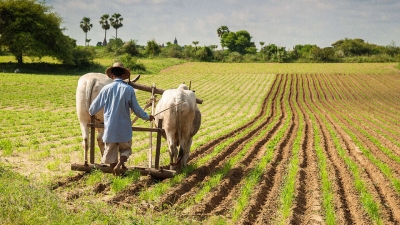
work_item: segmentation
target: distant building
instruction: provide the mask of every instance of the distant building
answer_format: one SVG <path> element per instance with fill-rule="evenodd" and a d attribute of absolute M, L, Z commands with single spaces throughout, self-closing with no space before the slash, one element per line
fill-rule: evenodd
<path fill-rule="evenodd" d="M 174 43 L 175 44 L 176 44 L 177 46 L 178 42 L 176 38 L 175 36 Z"/>

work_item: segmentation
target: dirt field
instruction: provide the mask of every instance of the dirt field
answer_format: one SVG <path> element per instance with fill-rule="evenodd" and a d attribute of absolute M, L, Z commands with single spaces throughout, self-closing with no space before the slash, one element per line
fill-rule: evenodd
<path fill-rule="evenodd" d="M 71 202 L 89 195 L 96 195 L 104 202 L 128 208 L 137 207 L 139 213 L 162 213 L 176 211 L 179 217 L 192 217 L 198 222 L 212 223 L 214 217 L 221 217 L 236 224 L 326 224 L 329 216 L 335 224 L 400 224 L 400 80 L 398 75 L 300 74 L 279 74 L 264 100 L 262 110 L 256 118 L 230 133 L 192 150 L 189 164 L 197 161 L 216 151 L 216 146 L 227 143 L 218 153 L 204 164 L 195 168 L 174 183 L 154 201 L 145 201 L 140 198 L 142 192 L 151 192 L 154 187 L 171 180 L 158 181 L 145 176 L 134 183 L 127 189 L 113 196 L 107 194 L 110 188 L 108 183 L 99 183 L 90 194 L 84 191 L 83 178 L 87 175 L 81 173 L 67 180 L 60 180 L 54 190 Z M 197 195 L 206 189 L 206 194 L 201 197 Z M 241 209 L 238 203 L 247 199 Z M 213 179 L 218 181 L 212 184 Z M 286 214 L 285 207 L 289 210 Z"/>

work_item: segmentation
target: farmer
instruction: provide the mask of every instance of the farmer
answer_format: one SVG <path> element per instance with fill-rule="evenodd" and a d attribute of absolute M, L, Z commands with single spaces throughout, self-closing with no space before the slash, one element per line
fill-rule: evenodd
<path fill-rule="evenodd" d="M 101 161 L 104 164 L 110 164 L 110 166 L 113 170 L 114 175 L 119 175 L 121 166 L 125 169 L 125 163 L 132 153 L 132 131 L 130 113 L 130 108 L 135 114 L 135 115 L 144 120 L 154 120 L 154 116 L 147 114 L 139 105 L 133 87 L 123 82 L 123 80 L 130 78 L 130 71 L 124 67 L 122 63 L 117 62 L 111 67 L 106 70 L 106 74 L 115 81 L 103 87 L 98 95 L 91 104 L 89 110 L 90 115 L 94 115 L 104 107 L 104 131 L 103 140 L 105 144 L 105 151 Z M 121 154 L 118 162 L 118 152 Z"/>

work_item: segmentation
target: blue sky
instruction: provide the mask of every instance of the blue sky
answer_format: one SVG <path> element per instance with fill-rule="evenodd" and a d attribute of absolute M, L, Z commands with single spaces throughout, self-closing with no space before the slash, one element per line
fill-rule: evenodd
<path fill-rule="evenodd" d="M 77 45 L 84 45 L 85 34 L 79 26 L 82 17 L 90 17 L 93 28 L 87 33 L 92 45 L 104 39 L 104 31 L 99 23 L 101 15 L 119 13 L 123 18 L 123 26 L 118 31 L 118 37 L 124 41 L 135 40 L 141 45 L 146 45 L 147 41 L 154 39 L 159 44 L 173 41 L 176 36 L 179 45 L 191 45 L 193 41 L 199 41 L 198 46 L 221 45 L 216 30 L 222 25 L 226 25 L 232 31 L 245 30 L 249 32 L 256 47 L 260 47 L 259 42 L 271 43 L 291 49 L 295 44 L 315 44 L 321 47 L 327 47 L 338 40 L 346 38 L 360 38 L 370 43 L 381 45 L 388 45 L 394 42 L 396 46 L 400 46 L 400 0 L 300 0 L 206 0 L 202 1 L 188 0 L 63 0 L 46 0 L 46 4 L 53 6 L 53 11 L 59 14 L 64 20 L 63 26 L 68 29 L 63 33 L 77 40 Z M 115 29 L 111 28 L 107 32 L 107 39 L 115 37 Z"/>

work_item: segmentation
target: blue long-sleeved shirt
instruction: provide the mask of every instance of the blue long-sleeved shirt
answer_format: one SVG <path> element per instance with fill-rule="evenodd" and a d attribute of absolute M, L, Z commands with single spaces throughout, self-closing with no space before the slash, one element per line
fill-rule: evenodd
<path fill-rule="evenodd" d="M 94 115 L 104 107 L 104 129 L 103 141 L 108 143 L 119 142 L 126 142 L 132 139 L 132 131 L 130 113 L 131 108 L 137 117 L 145 120 L 149 120 L 149 116 L 139 105 L 133 88 L 126 84 L 120 79 L 116 78 L 114 82 L 104 86 L 98 95 L 91 104 L 89 111 L 90 115 Z"/>

